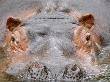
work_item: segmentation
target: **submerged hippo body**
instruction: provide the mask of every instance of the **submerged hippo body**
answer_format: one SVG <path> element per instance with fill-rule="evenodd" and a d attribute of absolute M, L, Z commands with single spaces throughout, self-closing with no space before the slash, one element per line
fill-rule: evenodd
<path fill-rule="evenodd" d="M 7 46 L 8 56 L 10 57 L 11 61 L 6 71 L 7 74 L 12 75 L 18 78 L 25 80 L 41 80 L 45 81 L 54 80 L 63 80 L 76 81 L 80 81 L 83 79 L 85 72 L 75 63 L 74 56 L 74 49 L 72 43 L 72 36 L 73 30 L 72 30 L 76 25 L 71 22 L 75 22 L 68 16 L 60 12 L 56 12 L 52 13 L 41 13 L 38 15 L 37 16 L 35 15 L 26 21 L 22 24 L 19 25 L 19 22 L 17 27 L 16 24 L 14 27 L 17 29 L 13 31 L 10 31 L 10 28 L 7 28 L 10 34 L 11 38 L 8 40 L 7 44 L 12 44 Z M 18 22 L 16 21 L 18 20 L 13 18 L 12 22 Z M 15 24 L 17 23 L 12 23 L 12 25 Z M 8 49 L 11 49 L 9 52 Z M 19 33 L 22 32 L 24 33 Z"/>

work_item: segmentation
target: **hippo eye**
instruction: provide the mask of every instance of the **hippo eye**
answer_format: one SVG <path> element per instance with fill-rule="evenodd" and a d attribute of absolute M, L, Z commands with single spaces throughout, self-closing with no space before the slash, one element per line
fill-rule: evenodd
<path fill-rule="evenodd" d="M 12 35 L 11 39 L 14 43 L 15 41 L 15 39 Z"/>
<path fill-rule="evenodd" d="M 86 35 L 86 40 L 89 41 L 91 36 L 89 34 L 87 37 Z"/>

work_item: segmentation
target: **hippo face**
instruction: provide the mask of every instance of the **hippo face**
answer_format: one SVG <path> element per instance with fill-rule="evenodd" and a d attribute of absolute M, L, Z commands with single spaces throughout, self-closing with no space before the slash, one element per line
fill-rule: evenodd
<path fill-rule="evenodd" d="M 22 21 L 18 19 L 14 18 L 11 17 L 7 19 L 7 28 L 8 32 L 6 36 L 6 45 L 9 56 L 11 60 L 10 64 L 7 70 L 6 71 L 7 74 L 15 76 L 25 80 L 42 80 L 46 81 L 51 80 L 67 80 L 71 81 L 75 80 L 79 81 L 82 79 L 83 75 L 83 71 L 79 66 L 78 67 L 74 61 L 74 48 L 72 44 L 72 27 L 77 25 L 71 23 L 73 20 L 66 15 L 62 13 L 55 13 L 56 16 L 54 18 L 54 14 L 46 14 L 42 15 L 42 13 L 37 16 L 36 15 L 31 18 L 27 20 L 22 23 Z M 81 72 L 81 76 L 77 76 L 80 74 Z M 63 22 L 62 20 L 63 18 Z"/>

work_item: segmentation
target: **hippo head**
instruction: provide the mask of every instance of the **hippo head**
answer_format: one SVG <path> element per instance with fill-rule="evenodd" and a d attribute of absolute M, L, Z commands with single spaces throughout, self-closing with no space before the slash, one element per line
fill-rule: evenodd
<path fill-rule="evenodd" d="M 9 57 L 11 61 L 6 71 L 7 74 L 11 75 L 24 80 L 41 80 L 45 81 L 52 80 L 68 80 L 72 81 L 74 80 L 81 81 L 84 76 L 85 72 L 81 69 L 79 65 L 76 65 L 75 61 L 74 52 L 74 48 L 72 42 L 72 28 L 76 25 L 71 23 L 73 20 L 66 15 L 67 16 L 61 17 L 61 16 L 66 14 L 59 13 L 58 16 L 54 17 L 54 15 L 49 15 L 47 14 L 46 16 L 41 14 L 42 13 L 37 16 L 36 15 L 25 21 L 21 21 L 20 19 L 14 17 L 10 17 L 7 19 L 6 28 L 7 32 L 5 40 L 5 45 L 8 56 Z"/>

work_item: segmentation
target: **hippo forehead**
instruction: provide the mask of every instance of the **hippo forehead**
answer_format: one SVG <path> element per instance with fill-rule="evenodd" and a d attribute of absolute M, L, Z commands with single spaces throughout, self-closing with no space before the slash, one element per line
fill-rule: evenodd
<path fill-rule="evenodd" d="M 62 50 L 68 50 L 68 54 L 73 52 L 72 48 L 73 44 L 72 46 L 72 40 L 73 28 L 77 25 L 72 23 L 75 23 L 75 20 L 70 18 L 69 16 L 62 13 L 58 13 L 56 12 L 54 13 L 42 13 L 36 16 L 34 16 L 28 20 L 27 19 L 25 28 L 27 32 L 27 34 L 29 38 L 30 42 L 29 46 L 32 50 L 31 52 L 36 54 L 38 50 L 39 52 L 40 48 L 42 50 L 51 48 L 49 47 L 53 45 L 50 44 L 56 44 L 52 46 L 55 46 Z"/>
<path fill-rule="evenodd" d="M 54 33 L 58 33 L 56 32 L 63 33 L 68 31 L 72 31 L 71 30 L 74 26 L 75 28 L 75 24 L 71 24 L 76 22 L 74 21 L 76 20 L 74 20 L 67 15 L 66 15 L 62 13 L 50 13 L 52 14 L 46 13 L 41 14 L 43 13 L 40 14 L 36 16 L 33 16 L 32 18 L 25 22 L 28 24 L 26 28 L 31 31 L 33 31 L 40 32 L 38 31 L 43 32 L 49 32 L 53 34 Z"/>

